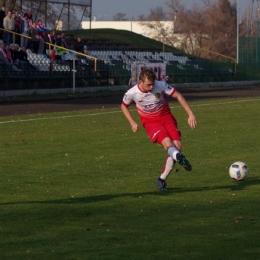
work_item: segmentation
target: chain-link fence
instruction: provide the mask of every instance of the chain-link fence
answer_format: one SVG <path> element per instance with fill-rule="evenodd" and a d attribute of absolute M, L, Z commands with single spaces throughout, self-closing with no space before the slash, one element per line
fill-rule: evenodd
<path fill-rule="evenodd" d="M 67 92 L 68 93 L 75 92 L 88 93 L 96 91 L 100 87 L 109 87 L 110 90 L 117 89 L 117 86 L 128 86 L 131 76 L 131 72 L 128 64 L 106 64 L 102 61 L 98 62 L 96 72 L 93 68 L 93 64 L 85 64 L 80 61 L 75 61 L 75 69 L 73 66 L 73 61 L 65 61 L 61 60 L 47 66 L 33 67 L 29 62 L 23 68 L 4 63 L 0 63 L 0 96 L 25 95 L 36 93 L 42 94 Z M 260 64 L 254 63 L 245 63 L 237 65 L 233 63 L 210 62 L 202 59 L 200 62 L 191 61 L 185 64 L 180 64 L 174 63 L 166 66 L 167 81 L 169 84 L 188 83 L 226 82 L 239 81 L 245 81 L 260 80 Z"/>
<path fill-rule="evenodd" d="M 260 37 L 258 36 L 249 36 L 245 37 L 239 37 L 239 49 L 238 62 L 239 64 L 250 63 L 252 64 L 253 63 L 257 64 L 260 63 Z"/>

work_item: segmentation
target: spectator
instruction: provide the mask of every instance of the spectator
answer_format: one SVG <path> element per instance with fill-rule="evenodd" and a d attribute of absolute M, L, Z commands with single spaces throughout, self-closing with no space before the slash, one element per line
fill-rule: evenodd
<path fill-rule="evenodd" d="M 14 19 L 14 32 L 17 33 L 17 34 L 14 34 L 15 39 L 15 43 L 18 44 L 20 44 L 20 37 L 21 39 L 20 35 L 17 35 L 20 34 L 20 16 L 18 16 L 18 12 L 16 11 L 12 14 L 12 18 Z"/>
<path fill-rule="evenodd" d="M 13 44 L 12 48 L 11 48 L 13 52 L 13 59 L 14 63 L 19 70 L 26 70 L 27 68 L 27 62 L 28 64 L 27 56 L 27 52 L 25 55 L 22 51 L 18 44 Z"/>
<path fill-rule="evenodd" d="M 48 35 L 47 33 L 48 41 L 48 42 L 54 45 L 55 45 L 56 41 L 56 35 L 55 31 L 50 32 Z"/>
<path fill-rule="evenodd" d="M 46 52 L 47 53 L 50 53 L 56 43 L 56 35 L 55 31 L 51 31 L 50 33 L 46 34 L 45 35 L 45 39 L 44 37 L 45 42 L 46 42 L 45 46 Z M 47 43 L 51 43 L 49 44 L 47 44 Z M 49 45 L 51 44 L 52 44 L 53 45 Z M 48 52 L 47 51 L 48 49 Z"/>
<path fill-rule="evenodd" d="M 82 64 L 87 65 L 88 65 L 92 64 L 92 60 L 85 56 L 81 55 L 77 55 L 77 58 L 80 60 Z M 83 54 L 88 55 L 86 48 L 84 51 L 83 49 Z"/>
<path fill-rule="evenodd" d="M 6 44 L 4 50 L 6 54 L 8 62 L 13 63 L 12 54 L 10 49 L 10 45 L 8 44 Z"/>
<path fill-rule="evenodd" d="M 83 49 L 83 53 L 87 55 L 88 55 L 88 50 L 87 45 L 84 45 Z"/>
<path fill-rule="evenodd" d="M 56 43 L 57 47 L 56 50 L 59 56 L 60 55 L 67 53 L 65 52 L 67 51 L 62 48 L 58 48 L 58 46 L 62 46 L 61 35 L 62 34 L 58 34 L 56 38 Z"/>
<path fill-rule="evenodd" d="M 37 67 L 34 66 L 29 62 L 27 52 L 27 48 L 24 46 L 20 46 L 22 47 L 18 50 L 17 54 L 17 58 L 16 63 L 19 67 L 20 68 L 24 70 L 28 70 L 26 69 L 33 70 L 38 70 Z"/>
<path fill-rule="evenodd" d="M 4 19 L 6 15 L 5 12 L 5 7 L 3 6 L 0 11 L 0 35 L 0 39 L 4 39 L 3 38 L 4 31 L 2 30 L 1 29 L 4 29 L 3 22 Z"/>
<path fill-rule="evenodd" d="M 13 33 L 10 31 L 14 31 L 15 25 L 15 21 L 10 11 L 8 11 L 6 16 L 5 17 L 3 21 L 3 25 L 5 30 L 8 30 L 8 32 L 6 32 L 6 43 L 9 44 L 13 43 Z"/>
<path fill-rule="evenodd" d="M 30 29 L 33 23 L 32 14 L 32 12 L 28 12 L 28 21 L 29 27 Z"/>
<path fill-rule="evenodd" d="M 38 20 L 37 24 L 36 22 L 36 27 L 35 27 L 37 31 L 37 33 L 36 38 L 40 38 L 43 39 L 46 31 L 47 31 L 47 30 L 42 23 L 42 20 Z"/>
<path fill-rule="evenodd" d="M 26 47 L 24 46 L 22 46 L 18 52 L 17 55 L 18 60 L 26 62 L 30 62 L 28 60 L 27 50 L 26 52 Z"/>
<path fill-rule="evenodd" d="M 36 38 L 38 39 L 39 43 L 38 54 L 43 54 L 44 50 L 44 37 L 45 33 L 47 30 L 48 29 L 43 26 L 45 25 L 43 25 L 41 20 L 38 20 L 37 24 L 36 22 L 36 27 L 35 27 L 37 31 Z"/>
<path fill-rule="evenodd" d="M 62 46 L 61 35 L 62 34 L 58 34 L 56 38 L 56 45 L 58 46 Z"/>
<path fill-rule="evenodd" d="M 31 40 L 29 40 L 28 44 L 29 48 L 33 51 L 31 52 L 37 53 L 38 51 L 39 46 L 39 42 L 37 38 L 36 39 L 37 32 L 36 27 L 36 23 L 32 23 L 32 25 L 31 25 L 29 30 L 29 34 L 31 38 Z"/>
<path fill-rule="evenodd" d="M 15 16 L 15 18 L 19 18 L 20 14 L 19 16 L 18 11 L 14 11 L 14 13 L 13 13 Z"/>
<path fill-rule="evenodd" d="M 65 38 L 65 34 L 63 33 L 61 33 L 61 46 L 65 47 L 63 48 L 68 48 L 68 46 Z"/>
<path fill-rule="evenodd" d="M 18 45 L 18 47 L 17 58 L 16 62 L 17 66 L 19 66 L 21 69 L 26 70 L 29 64 L 29 62 L 27 56 L 26 47 L 24 46 L 23 45 L 20 49 Z"/>
<path fill-rule="evenodd" d="M 18 55 L 19 45 L 17 49 L 17 45 L 15 44 L 11 44 L 10 46 L 10 50 L 13 63 L 14 62 L 18 59 Z"/>
<path fill-rule="evenodd" d="M 20 32 L 22 35 L 29 36 L 29 28 L 28 19 L 28 15 L 26 12 L 23 17 L 23 19 L 21 19 L 20 26 Z M 21 37 L 20 46 L 24 46 L 27 47 L 28 42 L 28 38 L 24 37 Z"/>
<path fill-rule="evenodd" d="M 84 54 L 87 55 L 88 55 L 88 50 L 84 48 L 83 51 Z"/>
<path fill-rule="evenodd" d="M 83 48 L 85 44 L 84 43 L 81 38 L 82 37 L 78 37 L 75 44 L 75 51 L 83 53 L 81 52 L 83 52 Z"/>
<path fill-rule="evenodd" d="M 0 41 L 0 61 L 3 62 L 9 62 L 5 51 L 5 45 L 3 41 L 1 39 Z"/>
<path fill-rule="evenodd" d="M 29 27 L 29 36 L 33 39 L 31 40 L 36 40 L 37 38 L 36 39 L 37 32 L 36 27 L 36 23 L 34 23 L 30 26 Z"/>
<path fill-rule="evenodd" d="M 8 71 L 9 70 L 17 70 L 17 67 L 11 63 L 9 61 L 5 51 L 5 45 L 3 41 L 1 39 L 0 42 L 0 61 L 4 63 Z"/>

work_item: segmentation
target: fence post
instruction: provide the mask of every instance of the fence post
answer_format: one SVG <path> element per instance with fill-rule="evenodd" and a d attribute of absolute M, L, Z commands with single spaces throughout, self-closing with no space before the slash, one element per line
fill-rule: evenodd
<path fill-rule="evenodd" d="M 72 63 L 71 59 L 69 62 L 70 68 L 70 79 L 69 77 L 70 83 L 70 88 L 73 88 L 73 81 L 72 80 L 73 76 L 72 72 L 73 73 Z"/>
<path fill-rule="evenodd" d="M 7 80 L 6 73 L 7 73 L 6 70 L 6 65 L 4 62 L 4 94 L 5 92 L 4 96 L 6 96 L 6 87 L 7 83 L 6 80 L 7 82 L 6 78 Z"/>
<path fill-rule="evenodd" d="M 53 62 L 48 63 L 50 64 L 49 67 L 49 81 L 48 79 L 49 86 L 50 91 L 52 88 L 52 74 L 54 69 L 54 65 Z"/>
<path fill-rule="evenodd" d="M 27 62 L 27 74 L 28 88 L 28 96 L 30 93 L 30 64 L 31 63 Z"/>
<path fill-rule="evenodd" d="M 73 93 L 75 93 L 75 76 L 76 72 L 75 65 L 75 60 L 73 57 Z"/>
<path fill-rule="evenodd" d="M 243 66 L 243 82 L 245 79 L 245 69 L 246 63 L 244 63 Z"/>
<path fill-rule="evenodd" d="M 123 69 L 124 77 L 124 81 L 125 85 L 129 85 L 128 84 L 126 77 L 127 77 L 126 72 L 127 71 L 126 68 L 126 64 L 123 64 Z"/>

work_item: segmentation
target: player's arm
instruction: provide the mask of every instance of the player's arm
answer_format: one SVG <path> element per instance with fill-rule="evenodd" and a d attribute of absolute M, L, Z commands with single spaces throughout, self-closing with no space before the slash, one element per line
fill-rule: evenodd
<path fill-rule="evenodd" d="M 195 128 L 197 124 L 196 119 L 186 100 L 183 96 L 182 94 L 175 90 L 175 91 L 172 96 L 173 97 L 177 99 L 179 103 L 180 103 L 187 113 L 188 115 L 188 122 L 189 126 L 193 129 Z"/>
<path fill-rule="evenodd" d="M 121 109 L 126 118 L 129 122 L 131 126 L 133 132 L 137 132 L 138 128 L 138 125 L 134 120 L 128 108 L 128 106 L 126 106 L 123 102 L 121 105 Z"/>

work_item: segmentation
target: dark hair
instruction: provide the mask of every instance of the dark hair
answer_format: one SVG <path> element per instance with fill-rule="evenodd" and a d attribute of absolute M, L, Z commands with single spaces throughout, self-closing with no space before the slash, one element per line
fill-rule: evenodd
<path fill-rule="evenodd" d="M 144 79 L 147 79 L 151 81 L 155 81 L 156 77 L 156 76 L 153 71 L 153 70 L 146 68 L 144 68 L 141 72 L 139 76 L 139 80 L 144 81 L 146 80 Z"/>

